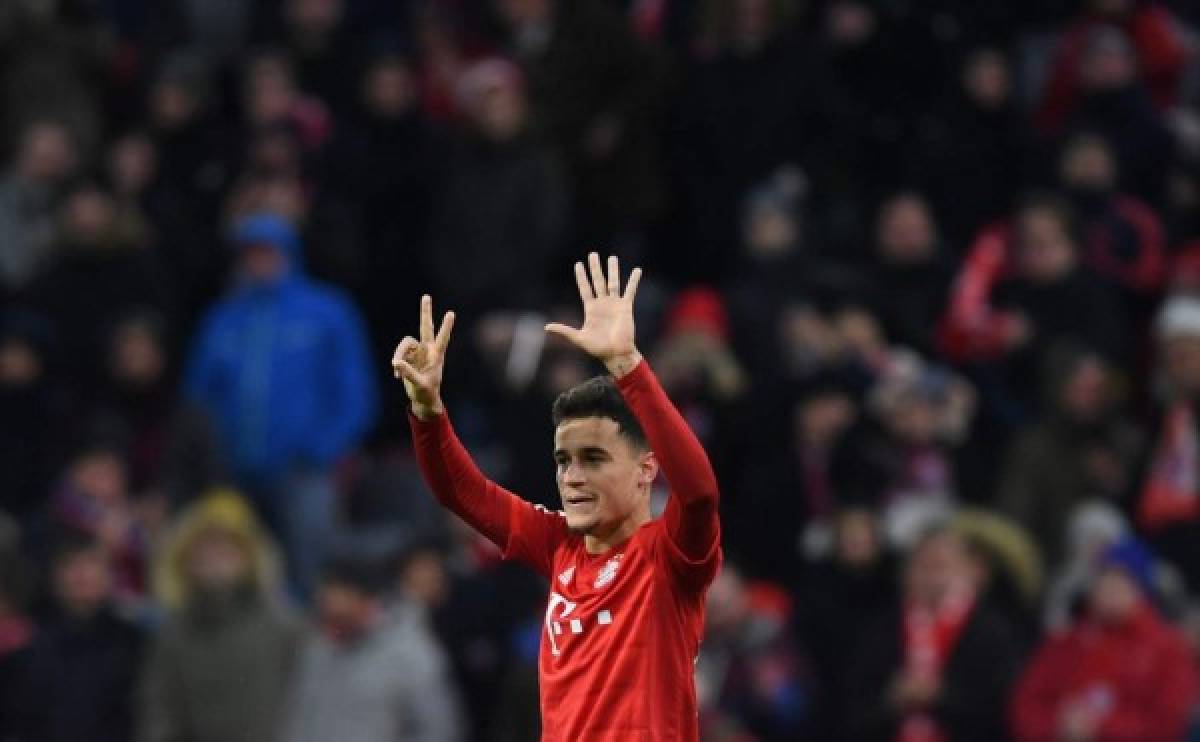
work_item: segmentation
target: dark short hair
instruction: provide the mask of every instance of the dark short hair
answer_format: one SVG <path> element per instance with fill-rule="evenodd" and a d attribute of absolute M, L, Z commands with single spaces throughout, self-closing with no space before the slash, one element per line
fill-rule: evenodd
<path fill-rule="evenodd" d="M 605 418 L 617 422 L 619 433 L 641 450 L 648 449 L 648 443 L 643 429 L 623 398 L 611 376 L 601 375 L 592 378 L 561 393 L 554 402 L 552 409 L 552 421 L 556 427 L 565 421 L 587 418 Z"/>

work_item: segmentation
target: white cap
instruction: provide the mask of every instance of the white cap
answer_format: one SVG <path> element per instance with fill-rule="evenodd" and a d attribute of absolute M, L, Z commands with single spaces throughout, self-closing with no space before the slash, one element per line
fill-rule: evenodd
<path fill-rule="evenodd" d="M 1155 323 L 1155 327 L 1157 334 L 1160 339 L 1183 336 L 1191 336 L 1200 338 L 1200 299 L 1186 296 L 1176 296 L 1169 299 L 1162 305 Z"/>

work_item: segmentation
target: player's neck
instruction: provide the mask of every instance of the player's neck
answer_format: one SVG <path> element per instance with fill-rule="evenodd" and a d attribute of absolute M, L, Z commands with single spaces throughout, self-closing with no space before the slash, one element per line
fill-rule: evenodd
<path fill-rule="evenodd" d="M 605 553 L 613 548 L 622 544 L 630 538 L 640 527 L 652 518 L 647 508 L 632 514 L 611 531 L 600 535 L 592 533 L 585 534 L 584 539 L 586 552 L 593 555 Z"/>

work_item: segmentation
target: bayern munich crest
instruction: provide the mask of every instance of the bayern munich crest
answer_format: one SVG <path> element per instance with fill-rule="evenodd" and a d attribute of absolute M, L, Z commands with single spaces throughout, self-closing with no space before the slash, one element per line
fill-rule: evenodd
<path fill-rule="evenodd" d="M 594 588 L 601 588 L 609 584 L 614 579 L 619 568 L 621 555 L 616 555 L 608 560 L 597 576 L 594 583 Z"/>

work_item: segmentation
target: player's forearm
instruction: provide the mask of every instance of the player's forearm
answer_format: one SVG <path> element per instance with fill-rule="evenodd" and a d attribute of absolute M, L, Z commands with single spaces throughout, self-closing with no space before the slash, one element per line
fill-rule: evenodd
<path fill-rule="evenodd" d="M 414 411 L 410 418 L 415 455 L 423 476 L 438 502 L 456 514 L 502 549 L 506 547 L 508 534 L 509 502 L 500 493 L 497 486 L 480 471 L 457 437 L 444 411 L 421 420 Z"/>
<path fill-rule="evenodd" d="M 675 496 L 679 497 L 685 507 L 713 503 L 718 499 L 718 489 L 715 475 L 702 445 L 668 397 L 648 364 L 638 356 L 633 366 L 617 377 L 618 387 L 643 429 Z"/>

